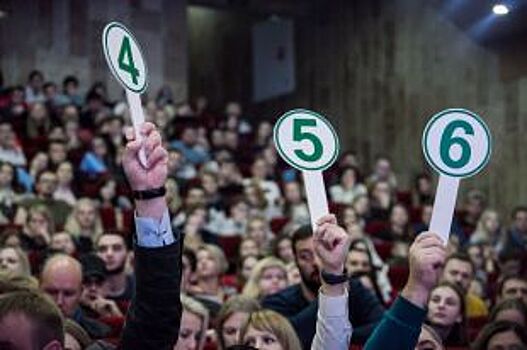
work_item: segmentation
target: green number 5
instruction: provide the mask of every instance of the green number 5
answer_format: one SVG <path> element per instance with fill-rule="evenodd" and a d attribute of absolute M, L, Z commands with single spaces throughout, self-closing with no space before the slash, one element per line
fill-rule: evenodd
<path fill-rule="evenodd" d="M 293 122 L 293 141 L 302 142 L 300 141 L 306 140 L 312 143 L 313 147 L 313 152 L 309 154 L 300 149 L 293 150 L 298 157 L 304 161 L 309 162 L 314 162 L 320 159 L 322 155 L 323 151 L 323 146 L 319 138 L 315 134 L 308 132 L 302 131 L 302 128 L 307 127 L 316 127 L 317 121 L 313 119 L 295 119 Z"/>
<path fill-rule="evenodd" d="M 456 120 L 447 125 L 440 142 L 440 154 L 441 158 L 446 165 L 452 168 L 458 169 L 463 167 L 470 161 L 471 153 L 471 148 L 468 142 L 463 137 L 452 137 L 456 129 L 461 128 L 468 135 L 474 135 L 473 127 L 465 121 L 461 120 Z M 461 156 L 456 160 L 452 159 L 450 155 L 450 148 L 457 143 L 461 148 Z"/>
<path fill-rule="evenodd" d="M 132 80 L 134 84 L 138 84 L 137 78 L 140 74 L 138 69 L 135 66 L 131 49 L 129 37 L 124 36 L 122 41 L 121 46 L 119 53 L 118 60 L 119 68 L 126 72 L 128 72 L 131 76 Z"/>

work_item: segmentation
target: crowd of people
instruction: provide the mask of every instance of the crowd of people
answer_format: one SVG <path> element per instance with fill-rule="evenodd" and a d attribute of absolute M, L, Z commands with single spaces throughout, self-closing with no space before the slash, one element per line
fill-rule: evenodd
<path fill-rule="evenodd" d="M 174 349 L 346 349 L 390 349 L 385 341 L 398 342 L 399 349 L 527 349 L 527 207 L 517 206 L 505 217 L 505 208 L 495 208 L 480 190 L 472 189 L 462 198 L 454 216 L 449 242 L 445 248 L 429 230 L 435 188 L 433 177 L 427 173 L 416 174 L 412 189 L 403 189 L 388 157 L 379 156 L 370 172 L 361 162 L 360 154 L 344 151 L 336 164 L 324 174 L 331 212 L 313 233 L 300 174 L 279 159 L 272 138 L 273 121 L 247 117 L 239 103 L 229 102 L 221 112 L 213 110 L 203 96 L 190 103 L 175 103 L 170 88 L 163 87 L 154 98 L 143 96 L 145 119 L 156 126 L 155 141 L 142 145 L 155 157 L 165 156 L 159 176 L 149 180 L 132 175 L 145 172 L 130 159 L 130 149 L 138 146 L 124 131 L 131 123 L 125 99 L 111 101 L 103 83 L 95 83 L 83 95 L 77 77 L 68 75 L 60 86 L 46 78 L 41 71 L 32 71 L 25 86 L 0 84 L 0 347 L 15 325 L 6 321 L 9 311 L 16 310 L 49 324 L 63 322 L 65 349 L 106 349 L 143 342 L 143 348 L 161 349 L 172 340 Z M 168 214 L 160 204 L 145 206 L 133 192 L 148 189 L 141 186 L 160 177 Z M 143 216 L 158 219 L 155 225 Z M 155 264 L 164 268 L 154 274 Z"/>

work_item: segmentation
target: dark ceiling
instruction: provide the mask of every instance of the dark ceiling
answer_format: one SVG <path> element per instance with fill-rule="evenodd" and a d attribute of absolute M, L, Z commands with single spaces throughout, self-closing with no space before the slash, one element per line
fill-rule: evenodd
<path fill-rule="evenodd" d="M 525 43 L 527 36 L 527 0 L 447 0 L 433 0 L 440 12 L 452 21 L 476 41 L 490 48 L 499 50 Z M 495 15 L 492 11 L 493 6 L 498 3 L 503 3 L 508 5 L 511 10 L 509 14 L 502 16 Z"/>

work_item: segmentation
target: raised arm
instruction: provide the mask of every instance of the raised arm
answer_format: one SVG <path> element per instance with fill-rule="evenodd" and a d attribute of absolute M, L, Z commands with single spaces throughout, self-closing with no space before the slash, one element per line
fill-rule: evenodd
<path fill-rule="evenodd" d="M 316 258 L 320 260 L 322 271 L 322 286 L 319 295 L 319 304 L 315 335 L 311 346 L 312 350 L 332 349 L 337 350 L 348 350 L 352 332 L 352 328 L 349 321 L 348 308 L 348 293 L 347 289 L 348 281 L 344 268 L 347 255 L 352 238 L 338 225 L 334 215 L 328 215 L 321 218 L 315 231 L 313 241 Z"/>
<path fill-rule="evenodd" d="M 177 341 L 181 316 L 180 290 L 181 274 L 181 237 L 171 229 L 171 222 L 164 194 L 164 187 L 167 176 L 167 151 L 162 147 L 161 136 L 152 123 L 146 123 L 142 126 L 143 142 L 135 141 L 133 130 L 127 130 L 126 137 L 128 142 L 123 155 L 123 167 L 127 178 L 134 193 L 136 212 L 135 217 L 136 235 L 134 239 L 136 291 L 127 315 L 121 342 L 121 349 L 154 349 L 171 350 Z M 138 153 L 142 146 L 145 150 L 148 165 L 144 166 L 139 162 Z"/>
<path fill-rule="evenodd" d="M 386 350 L 409 350 L 415 348 L 426 314 L 426 304 L 431 290 L 437 283 L 441 274 L 446 252 L 441 239 L 435 234 L 428 232 L 419 235 L 411 246 L 409 256 L 409 277 L 406 285 L 400 295 L 390 309 L 385 315 L 364 347 L 365 350 L 381 349 Z"/>

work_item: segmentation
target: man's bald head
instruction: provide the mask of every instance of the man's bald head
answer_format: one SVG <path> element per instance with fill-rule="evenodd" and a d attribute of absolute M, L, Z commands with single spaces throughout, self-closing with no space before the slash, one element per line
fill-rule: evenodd
<path fill-rule="evenodd" d="M 78 306 L 82 288 L 82 268 L 80 263 L 75 259 L 67 255 L 59 254 L 48 259 L 44 265 L 41 275 L 41 289 L 53 299 L 62 312 L 65 317 L 72 317 Z"/>

